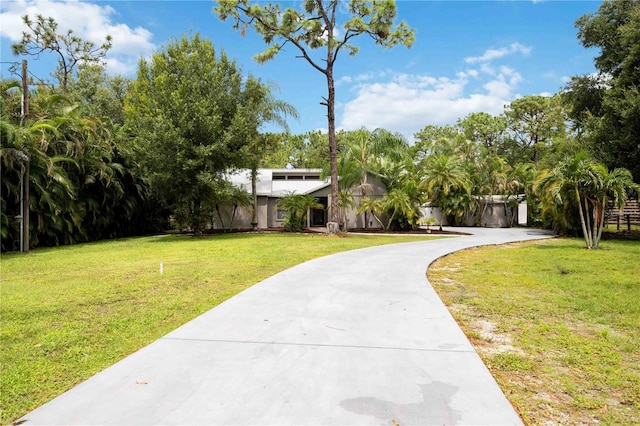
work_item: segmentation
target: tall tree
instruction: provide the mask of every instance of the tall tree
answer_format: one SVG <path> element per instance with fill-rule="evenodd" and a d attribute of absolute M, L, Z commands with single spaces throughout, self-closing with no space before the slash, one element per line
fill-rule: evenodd
<path fill-rule="evenodd" d="M 631 171 L 636 181 L 640 180 L 640 144 L 637 139 L 640 132 L 640 30 L 640 0 L 626 0 L 612 1 L 606 0 L 601 4 L 596 12 L 581 16 L 576 22 L 578 37 L 583 46 L 587 48 L 599 48 L 599 55 L 594 58 L 595 65 L 599 72 L 599 76 L 575 76 L 565 89 L 565 96 L 571 104 L 571 117 L 586 135 L 592 147 L 591 151 L 610 168 L 625 167 Z"/>
<path fill-rule="evenodd" d="M 104 43 L 97 47 L 93 42 L 85 40 L 73 34 L 73 30 L 69 30 L 65 33 L 58 33 L 58 24 L 52 17 L 45 17 L 39 14 L 34 21 L 26 14 L 22 19 L 28 30 L 23 32 L 22 40 L 12 45 L 14 55 L 26 55 L 38 57 L 43 51 L 50 51 L 58 56 L 58 66 L 54 75 L 59 79 L 63 94 L 67 92 L 67 85 L 77 65 L 82 64 L 101 64 L 103 58 L 112 46 L 112 36 L 106 35 Z"/>
<path fill-rule="evenodd" d="M 273 58 L 288 44 L 295 46 L 307 62 L 326 77 L 328 94 L 321 103 L 327 107 L 331 178 L 331 221 L 338 223 L 338 193 L 337 148 L 335 129 L 335 95 L 334 66 L 339 53 L 343 50 L 354 56 L 360 50 L 352 42 L 353 38 L 364 34 L 368 35 L 380 46 L 389 48 L 402 43 L 408 47 L 414 42 L 414 32 L 403 22 L 394 27 L 394 21 L 397 15 L 395 0 L 349 0 L 347 7 L 350 18 L 339 28 L 337 24 L 340 0 L 303 0 L 303 10 L 288 8 L 281 10 L 280 4 L 269 3 L 264 5 L 256 2 L 250 4 L 249 0 L 218 0 L 218 6 L 213 10 L 223 21 L 231 17 L 235 29 L 241 29 L 243 34 L 247 27 L 252 26 L 269 46 L 266 50 L 254 57 L 258 62 L 263 63 Z M 317 55 L 313 51 L 320 51 Z"/>
<path fill-rule="evenodd" d="M 242 105 L 262 105 L 264 90 L 255 90 L 256 80 L 252 77 L 245 78 L 236 64 L 223 53 L 216 54 L 212 42 L 197 35 L 190 38 L 184 37 L 170 43 L 165 50 L 154 54 L 150 61 L 141 60 L 136 80 L 132 84 L 125 100 L 125 131 L 130 138 L 128 147 L 149 178 L 153 189 L 171 209 L 188 211 L 192 229 L 197 233 L 201 232 L 206 213 L 202 206 L 212 195 L 215 182 L 230 168 L 244 166 L 242 157 L 243 149 L 256 130 L 255 111 Z"/>
<path fill-rule="evenodd" d="M 502 143 L 502 139 L 507 127 L 507 121 L 505 115 L 494 116 L 485 112 L 476 112 L 468 115 L 462 119 L 458 120 L 458 125 L 462 130 L 467 139 L 475 142 L 494 153 L 500 153 Z"/>
<path fill-rule="evenodd" d="M 515 100 L 505 107 L 505 114 L 508 120 L 508 128 L 516 144 L 516 152 L 511 155 L 515 158 L 509 163 L 528 162 L 538 163 L 545 150 L 552 146 L 555 139 L 565 135 L 565 118 L 560 97 L 556 96 L 552 97 L 535 95 L 530 95 Z"/>

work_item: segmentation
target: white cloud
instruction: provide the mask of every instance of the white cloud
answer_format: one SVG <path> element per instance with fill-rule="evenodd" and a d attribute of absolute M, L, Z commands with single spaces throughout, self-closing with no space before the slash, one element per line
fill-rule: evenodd
<path fill-rule="evenodd" d="M 111 6 L 72 0 L 57 2 L 46 0 L 18 0 L 3 2 L 0 17 L 0 36 L 9 38 L 13 42 L 19 41 L 25 28 L 21 17 L 28 14 L 33 21 L 38 14 L 52 18 L 59 24 L 58 31 L 63 33 L 72 28 L 74 34 L 99 46 L 104 42 L 106 35 L 111 35 L 113 45 L 106 58 L 108 72 L 129 74 L 134 71 L 138 60 L 142 56 L 148 56 L 154 51 L 155 47 L 151 41 L 152 33 L 147 29 L 140 27 L 132 28 L 125 24 L 114 22 L 115 11 Z"/>
<path fill-rule="evenodd" d="M 382 127 L 392 131 L 399 131 L 412 141 L 414 134 L 428 124 L 437 125 L 453 124 L 457 119 L 465 116 L 472 112 L 486 112 L 496 115 L 502 113 L 505 105 L 511 102 L 516 95 L 515 91 L 522 78 L 519 73 L 508 67 L 499 67 L 498 72 L 482 74 L 466 72 L 457 74 L 455 78 L 435 77 L 424 75 L 397 74 L 390 81 L 366 83 L 356 86 L 356 97 L 344 104 L 339 126 L 350 131 L 362 127 L 371 129 Z M 469 76 L 485 80 L 476 90 L 469 89 Z"/>
<path fill-rule="evenodd" d="M 530 53 L 532 47 L 527 47 L 521 44 L 516 42 L 509 45 L 509 46 L 498 49 L 489 49 L 484 52 L 481 56 L 472 57 L 468 57 L 463 60 L 467 63 L 484 63 L 512 54 L 516 53 L 520 53 L 526 55 Z"/>

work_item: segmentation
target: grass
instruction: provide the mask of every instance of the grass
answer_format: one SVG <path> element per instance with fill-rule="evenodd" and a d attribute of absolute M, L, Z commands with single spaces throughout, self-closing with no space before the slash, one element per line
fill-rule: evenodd
<path fill-rule="evenodd" d="M 557 239 L 474 249 L 453 254 L 434 263 L 429 270 L 429 279 L 449 308 L 526 424 L 602 424 L 619 425 L 640 424 L 640 244 L 636 241 L 605 241 L 600 250 L 587 251 L 580 239 Z"/>
<path fill-rule="evenodd" d="M 28 254 L 3 254 L 0 263 L 2 280 L 0 304 L 1 309 L 0 352 L 0 423 L 7 424 L 112 364 L 252 285 L 282 270 L 310 259 L 341 251 L 377 245 L 419 240 L 426 237 L 353 236 L 343 238 L 309 234 L 247 234 L 213 236 L 200 239 L 176 235 L 125 239 L 63 247 L 33 250 Z M 163 261 L 163 274 L 159 273 Z"/>

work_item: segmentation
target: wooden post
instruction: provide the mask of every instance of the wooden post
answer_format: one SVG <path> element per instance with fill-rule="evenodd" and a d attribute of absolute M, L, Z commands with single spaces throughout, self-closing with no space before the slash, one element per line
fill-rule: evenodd
<path fill-rule="evenodd" d="M 22 200 L 22 215 L 21 249 L 22 252 L 28 252 L 30 239 L 29 228 L 30 219 L 29 218 L 29 195 L 30 157 L 29 152 L 25 152 L 26 156 L 27 157 L 22 180 L 23 183 L 21 196 Z M 22 60 L 22 106 L 21 125 L 25 125 L 29 112 L 29 99 L 28 76 L 27 60 Z"/>

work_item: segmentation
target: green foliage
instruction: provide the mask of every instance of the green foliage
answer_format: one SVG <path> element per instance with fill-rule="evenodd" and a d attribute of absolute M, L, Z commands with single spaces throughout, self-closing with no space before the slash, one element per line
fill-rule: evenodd
<path fill-rule="evenodd" d="M 78 67 L 78 72 L 76 76 L 69 79 L 68 86 L 68 97 L 74 102 L 82 105 L 88 115 L 98 117 L 112 125 L 116 131 L 124 122 L 124 99 L 131 81 L 127 78 L 120 76 L 111 76 L 107 75 L 103 66 L 92 64 L 83 64 Z"/>
<path fill-rule="evenodd" d="M 587 249 L 598 249 L 604 225 L 604 218 L 609 199 L 613 200 L 618 209 L 627 201 L 629 192 L 639 190 L 640 186 L 633 183 L 631 174 L 628 170 L 619 168 L 609 172 L 604 165 L 597 163 L 584 152 L 580 152 L 566 159 L 553 169 L 544 172 L 537 178 L 536 189 L 546 209 L 552 213 L 552 219 L 557 223 L 562 216 L 565 226 L 570 226 L 577 210 L 579 221 Z"/>
<path fill-rule="evenodd" d="M 315 197 L 307 194 L 297 194 L 292 192 L 287 194 L 278 200 L 278 208 L 286 211 L 286 214 L 284 224 L 286 230 L 293 232 L 298 232 L 305 228 L 306 228 L 306 222 L 307 212 L 311 209 L 319 209 L 323 208 L 323 205 L 319 203 Z"/>
<path fill-rule="evenodd" d="M 637 137 L 640 132 L 640 71 L 640 3 L 636 0 L 623 0 L 619 1 L 604 1 L 595 13 L 581 16 L 576 22 L 580 42 L 587 48 L 599 48 L 599 55 L 593 60 L 600 73 L 597 77 L 585 76 L 575 76 L 565 89 L 565 97 L 572 107 L 571 117 L 590 145 L 592 153 L 609 168 L 624 167 L 631 171 L 636 181 L 640 180 L 640 147 Z"/>
<path fill-rule="evenodd" d="M 427 158 L 424 168 L 424 177 L 422 182 L 422 186 L 433 206 L 440 207 L 444 215 L 452 218 L 452 223 L 460 223 L 464 213 L 472 207 L 473 203 L 473 199 L 471 195 L 472 185 L 471 179 L 460 157 L 453 156 L 442 154 L 437 154 Z"/>
<path fill-rule="evenodd" d="M 514 100 L 504 109 L 508 122 L 508 127 L 513 139 L 514 148 L 511 155 L 516 157 L 511 159 L 512 163 L 532 162 L 536 165 L 545 153 L 553 144 L 556 139 L 565 135 L 565 113 L 559 96 L 550 97 L 549 96 L 527 96 Z"/>
<path fill-rule="evenodd" d="M 272 102 L 270 91 L 252 77 L 244 78 L 236 64 L 223 53 L 217 55 L 212 43 L 197 34 L 190 38 L 184 37 L 168 45 L 165 50 L 154 54 L 149 62 L 142 60 L 139 65 L 138 74 L 125 99 L 125 131 L 129 139 L 127 148 L 135 160 L 141 165 L 155 193 L 173 211 L 186 211 L 190 227 L 198 234 L 202 232 L 203 205 L 215 195 L 215 183 L 229 168 L 246 165 L 249 160 L 245 155 L 250 147 L 259 152 L 257 146 L 261 141 L 257 132 L 264 122 L 275 118 L 274 111 L 264 106 Z"/>
<path fill-rule="evenodd" d="M 325 168 L 329 163 L 329 150 L 328 135 L 318 130 L 298 135 L 283 135 L 279 138 L 273 151 L 269 152 L 265 155 L 263 164 L 267 167 L 276 168 Z"/>
<path fill-rule="evenodd" d="M 133 168 L 117 150 L 108 124 L 87 114 L 83 107 L 72 103 L 64 96 L 53 94 L 44 87 L 31 94 L 31 114 L 22 126 L 17 124 L 14 117 L 4 107 L 13 103 L 12 98 L 20 95 L 12 90 L 3 91 L 2 132 L 1 156 L 2 160 L 2 211 L 0 215 L 2 226 L 2 252 L 18 249 L 19 237 L 19 222 L 13 218 L 20 213 L 20 182 L 27 173 L 30 196 L 30 247 L 66 244 L 140 233 L 150 229 L 146 224 L 154 223 L 147 204 L 147 188 L 137 176 Z M 147 217 L 142 216 L 145 205 Z"/>

